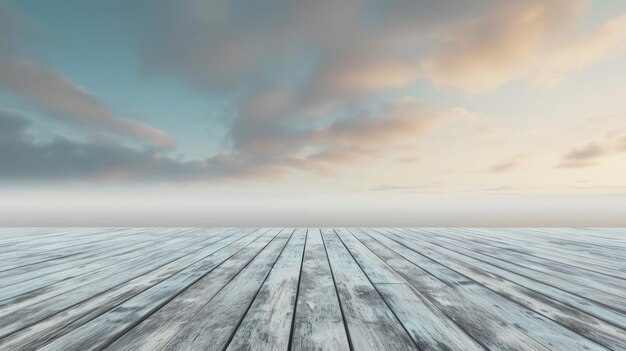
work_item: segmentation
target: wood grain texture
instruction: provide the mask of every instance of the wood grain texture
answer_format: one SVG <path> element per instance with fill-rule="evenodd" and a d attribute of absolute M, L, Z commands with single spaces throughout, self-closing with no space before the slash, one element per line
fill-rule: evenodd
<path fill-rule="evenodd" d="M 501 316 L 515 321 L 515 325 L 522 329 L 533 339 L 550 348 L 560 347 L 568 349 L 595 350 L 607 350 L 591 341 L 547 318 L 543 315 L 518 304 L 487 288 L 478 282 L 450 268 L 445 260 L 439 260 L 434 257 L 430 248 L 422 243 L 417 243 L 414 236 L 408 235 L 401 231 L 392 230 L 386 232 L 394 237 L 405 246 L 415 250 L 419 249 L 421 253 L 430 260 L 438 264 L 440 268 L 432 273 L 442 278 L 451 281 L 458 279 L 466 280 L 472 283 L 462 286 L 462 290 L 468 299 L 485 300 L 495 305 L 499 308 Z"/>
<path fill-rule="evenodd" d="M 201 309 L 194 315 L 186 320 L 185 325 L 163 348 L 163 350 L 222 350 L 226 347 L 246 313 L 269 272 L 285 248 L 290 252 L 290 246 L 300 245 L 300 240 L 304 239 L 304 235 L 293 237 L 293 230 L 284 230 L 225 286 Z"/>
<path fill-rule="evenodd" d="M 262 286 L 228 346 L 227 350 L 288 350 L 300 277 L 301 267 L 307 233 L 306 229 L 297 229 L 293 235 L 290 242 L 276 262 Z"/>
<path fill-rule="evenodd" d="M 448 351 L 462 349 L 467 351 L 484 349 L 454 322 L 418 291 L 414 289 L 397 273 L 360 242 L 348 231 L 339 229 L 340 237 L 361 267 L 371 280 L 377 290 L 385 300 L 409 333 L 420 350 L 435 350 Z"/>
<path fill-rule="evenodd" d="M 114 342 L 108 349 L 113 350 L 158 350 L 163 348 L 185 325 L 188 319 L 199 311 L 255 257 L 280 233 L 281 229 L 259 230 L 258 234 L 237 242 L 229 251 L 237 252 L 213 270 L 178 295 L 164 306 Z M 223 252 L 224 256 L 231 252 Z"/>
<path fill-rule="evenodd" d="M 294 323 L 291 350 L 348 351 L 349 347 L 348 339 L 333 279 L 325 249 L 319 229 L 309 229 L 308 233 L 300 282 L 299 291 Z"/>
<path fill-rule="evenodd" d="M 510 272 L 498 269 L 482 261 L 461 255 L 442 247 L 434 246 L 424 241 L 419 244 L 433 250 L 428 252 L 434 259 L 445 260 L 447 266 L 490 289 L 572 330 L 602 345 L 612 348 L 617 348 L 621 345 L 626 345 L 626 336 L 623 329 L 587 314 L 560 301 L 543 294 L 543 290 L 540 285 L 532 281 L 527 281 L 527 287 L 513 283 L 517 280 Z M 587 300 L 586 305 L 592 304 Z M 531 291 L 530 287 L 537 289 Z"/>
<path fill-rule="evenodd" d="M 68 332 L 75 333 L 69 338 L 77 344 L 79 340 L 74 329 L 83 329 L 82 335 L 91 335 L 84 331 L 90 329 L 105 335 L 101 338 L 101 342 L 115 337 L 110 325 L 99 327 L 102 323 L 107 324 L 107 320 L 112 316 L 124 320 L 123 324 L 118 322 L 115 330 L 121 330 L 142 319 L 142 311 L 150 308 L 150 301 L 160 302 L 159 296 L 163 299 L 176 294 L 212 267 L 220 263 L 220 259 L 223 259 L 255 239 L 258 235 L 255 230 L 237 230 L 225 232 L 230 235 L 217 246 L 213 246 L 196 254 L 171 262 L 132 280 L 96 295 L 70 307 L 63 312 L 55 314 L 41 322 L 21 330 L 2 340 L 0 344 L 11 348 L 28 350 L 50 341 Z M 137 307 L 137 303 L 144 301 L 143 309 Z M 199 261 L 202 256 L 211 253 Z M 127 308 L 134 305 L 134 309 Z"/>
<path fill-rule="evenodd" d="M 406 247 L 373 230 L 367 230 L 366 234 L 356 236 L 416 289 L 453 320 L 475 340 L 488 349 L 503 350 L 518 350 L 520 345 L 524 345 L 525 350 L 548 350 L 548 348 L 533 339 L 520 327 L 511 316 L 503 315 L 505 311 L 500 308 L 498 304 L 470 291 L 466 288 L 475 288 L 475 283 L 469 280 L 459 276 L 446 277 L 447 269 Z"/>
<path fill-rule="evenodd" d="M 55 314 L 77 303 L 135 278 L 140 277 L 157 268 L 171 263 L 192 262 L 202 257 L 205 249 L 202 243 L 211 245 L 223 238 L 215 237 L 209 233 L 206 239 L 197 241 L 193 240 L 185 246 L 180 243 L 168 246 L 146 255 L 142 255 L 96 271 L 91 274 L 86 272 L 76 277 L 69 278 L 23 296 L 19 296 L 10 303 L 2 305 L 0 309 L 0 335 L 7 335 L 19 329 Z"/>
<path fill-rule="evenodd" d="M 625 350 L 626 341 L 626 228 L 383 228 L 379 229 L 185 228 L 0 228 L 0 350 L 20 351 L 39 350 L 126 350 L 507 350 Z"/>
<path fill-rule="evenodd" d="M 232 254 L 227 250 L 220 250 L 211 247 L 201 254 L 205 257 L 194 257 L 192 261 L 186 263 L 175 276 L 160 283 L 145 292 L 130 299 L 104 314 L 46 345 L 42 350 L 54 350 L 59 349 L 68 350 L 97 350 L 108 344 L 168 302 L 181 290 L 192 284 Z"/>
<path fill-rule="evenodd" d="M 414 350 L 416 346 L 410 336 L 390 309 L 333 230 L 326 229 L 322 232 L 324 241 L 345 319 L 346 325 L 353 348 L 360 350 Z"/>

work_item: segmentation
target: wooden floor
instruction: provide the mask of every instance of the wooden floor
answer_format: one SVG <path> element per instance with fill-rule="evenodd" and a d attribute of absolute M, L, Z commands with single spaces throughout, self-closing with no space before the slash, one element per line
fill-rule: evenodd
<path fill-rule="evenodd" d="M 0 350 L 377 350 L 626 350 L 626 229 L 464 229 L 272 229 L 128 228 L 18 229 L 0 228 Z"/>

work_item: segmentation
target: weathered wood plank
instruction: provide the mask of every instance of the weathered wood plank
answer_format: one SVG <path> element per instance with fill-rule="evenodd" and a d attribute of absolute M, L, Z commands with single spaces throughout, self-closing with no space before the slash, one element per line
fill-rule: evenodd
<path fill-rule="evenodd" d="M 135 269 L 141 270 L 142 267 L 148 267 L 156 265 L 162 265 L 185 255 L 202 247 L 193 246 L 207 240 L 210 242 L 213 238 L 202 238 L 201 231 L 197 231 L 195 235 L 184 238 L 171 239 L 166 245 L 153 247 L 139 253 L 135 256 L 129 255 L 126 260 L 121 260 L 106 266 L 102 266 L 94 271 L 90 271 L 83 267 L 77 267 L 73 274 L 65 277 L 65 279 L 53 276 L 45 279 L 32 281 L 32 287 L 27 282 L 6 287 L 2 290 L 11 294 L 9 298 L 5 295 L 0 303 L 0 326 L 5 325 L 8 315 L 63 293 L 88 285 L 108 284 L 116 279 L 135 272 Z M 49 282 L 51 284 L 45 284 L 41 281 Z M 112 276 L 114 279 L 105 279 Z M 62 276 L 63 272 L 57 273 Z"/>
<path fill-rule="evenodd" d="M 187 323 L 188 319 L 195 315 L 244 268 L 280 233 L 280 229 L 262 230 L 259 236 L 255 236 L 252 241 L 246 241 L 232 249 L 239 249 L 234 254 L 192 285 L 187 288 L 160 309 L 142 321 L 108 346 L 106 350 L 161 350 Z"/>
<path fill-rule="evenodd" d="M 476 298 L 468 295 L 463 288 L 476 283 L 456 276 L 454 280 L 444 277 L 437 277 L 436 270 L 446 268 L 428 260 L 414 251 L 374 231 L 366 230 L 365 233 L 355 233 L 356 237 L 381 258 L 384 262 L 398 273 L 410 284 L 456 323 L 475 340 L 487 349 L 502 350 L 518 350 L 520 345 L 524 345 L 525 350 L 548 350 L 548 348 L 529 337 L 523 328 L 518 326 L 514 318 L 503 313 L 497 302 L 482 298 Z"/>
<path fill-rule="evenodd" d="M 120 231 L 132 228 L 2 228 L 2 236 L 0 239 L 0 247 L 14 246 L 15 247 L 25 244 L 24 248 L 33 247 L 29 244 L 35 240 L 43 242 L 41 243 L 51 242 L 56 243 L 60 239 L 69 239 L 82 237 L 89 233 L 95 233 L 115 231 L 119 230 Z"/>
<path fill-rule="evenodd" d="M 626 303 L 621 296 L 626 288 L 626 228 L 455 228 L 282 230 L 169 228 L 0 228 L 0 335 L 0 350 L 134 350 L 271 350 L 483 350 L 622 350 L 626 340 Z"/>
<path fill-rule="evenodd" d="M 33 264 L 8 271 L 0 272 L 0 278 L 3 282 L 5 287 L 11 285 L 23 282 L 56 273 L 55 275 L 61 280 L 72 275 L 73 269 L 79 267 L 82 269 L 86 267 L 97 267 L 97 264 L 101 265 L 109 259 L 119 258 L 126 254 L 133 256 L 138 254 L 143 249 L 153 249 L 167 243 L 166 235 L 154 236 L 155 240 L 145 236 L 131 239 L 129 234 L 128 236 L 122 234 L 110 239 L 104 238 L 96 246 L 85 249 L 83 252 L 77 253 L 69 257 L 47 261 L 43 264 Z"/>
<path fill-rule="evenodd" d="M 338 293 L 352 347 L 357 350 L 414 350 L 416 347 L 413 341 L 401 324 L 371 283 L 332 229 L 324 229 L 323 234 L 323 239 L 327 252 Z"/>
<path fill-rule="evenodd" d="M 204 254 L 204 258 L 193 263 L 194 256 L 188 256 L 160 267 L 155 270 L 90 298 L 27 328 L 21 330 L 0 341 L 0 346 L 5 346 L 13 350 L 32 350 L 95 319 L 99 316 L 99 320 L 91 322 L 92 328 L 104 334 L 99 340 L 104 341 L 115 336 L 110 327 L 114 326 L 119 329 L 123 329 L 123 323 L 119 322 L 112 324 L 102 314 L 110 312 L 129 325 L 141 320 L 144 313 L 168 298 L 192 283 L 229 255 L 252 242 L 263 233 L 252 230 L 243 230 L 235 234 L 231 234 L 217 245 L 210 247 L 198 254 L 197 258 Z M 107 327 L 101 327 L 104 320 Z"/>
<path fill-rule="evenodd" d="M 5 336 L 52 314 L 57 313 L 72 305 L 96 295 L 111 288 L 145 274 L 156 268 L 175 262 L 175 264 L 184 264 L 188 262 L 193 262 L 203 257 L 204 250 L 208 249 L 204 245 L 196 246 L 191 245 L 179 250 L 173 254 L 165 250 L 154 257 L 140 257 L 127 264 L 123 264 L 112 267 L 107 271 L 107 275 L 91 274 L 72 284 L 64 285 L 65 281 L 60 283 L 53 289 L 47 287 L 45 291 L 22 301 L 18 301 L 6 306 L 1 309 L 2 315 L 0 319 L 0 335 Z M 209 236 L 205 244 L 210 245 L 227 238 L 219 235 L 215 237 Z"/>
<path fill-rule="evenodd" d="M 81 249 L 72 249 L 62 250 L 63 254 L 58 257 L 53 257 L 41 262 L 30 262 L 25 265 L 13 265 L 10 267 L 3 266 L 0 270 L 0 279 L 4 279 L 8 277 L 16 277 L 25 274 L 38 274 L 43 269 L 53 269 L 61 265 L 80 260 L 87 263 L 89 258 L 97 259 L 104 252 L 108 253 L 126 244 L 126 248 L 131 248 L 141 245 L 149 245 L 153 243 L 157 243 L 165 239 L 160 235 L 147 236 L 145 235 L 132 235 L 128 233 L 113 231 L 117 234 L 112 237 L 103 236 L 98 240 L 81 247 Z M 0 258 L 5 262 L 6 254 L 0 254 Z"/>
<path fill-rule="evenodd" d="M 349 231 L 337 229 L 340 238 L 372 282 L 377 290 L 385 300 L 412 337 L 419 349 L 423 351 L 430 350 L 449 351 L 462 349 L 467 351 L 484 349 L 454 322 L 450 319 L 419 292 L 411 287 L 405 280 L 352 235 Z"/>
<path fill-rule="evenodd" d="M 59 282 L 68 287 L 72 281 L 78 281 L 84 276 L 88 275 L 93 277 L 95 272 L 102 274 L 108 272 L 117 270 L 116 265 L 128 265 L 136 261 L 142 261 L 157 260 L 164 255 L 179 251 L 184 253 L 186 248 L 193 247 L 194 244 L 198 244 L 207 239 L 207 238 L 197 234 L 192 236 L 198 240 L 195 242 L 186 238 L 188 237 L 175 237 L 170 239 L 167 243 L 160 246 L 152 246 L 147 248 L 139 253 L 129 252 L 114 256 L 107 260 L 99 260 L 83 266 L 77 266 L 54 274 L 50 274 L 34 281 L 25 281 L 2 287 L 0 287 L 0 309 L 8 304 L 13 304 L 12 298 L 28 293 L 35 290 L 45 288 Z M 0 312 L 1 317 L 3 312 Z"/>
<path fill-rule="evenodd" d="M 0 254 L 3 264 L 0 271 L 5 271 L 34 264 L 43 262 L 48 263 L 53 263 L 57 260 L 72 256 L 87 251 L 92 247 L 101 245 L 109 239 L 117 237 L 123 237 L 127 234 L 138 233 L 142 232 L 137 229 L 125 229 L 121 230 L 113 230 L 104 233 L 96 232 L 91 232 L 91 237 L 82 236 L 77 240 L 69 240 L 64 237 L 56 237 L 52 239 L 34 239 L 30 241 L 26 240 L 24 244 L 20 245 L 16 245 L 6 248 L 7 251 Z"/>
<path fill-rule="evenodd" d="M 590 299 L 581 294 L 571 293 L 567 289 L 563 289 L 558 279 L 540 279 L 533 275 L 533 271 L 521 269 L 514 264 L 500 260 L 495 260 L 488 256 L 484 256 L 479 253 L 468 249 L 471 245 L 457 245 L 446 242 L 445 244 L 437 243 L 441 248 L 447 250 L 445 255 L 456 257 L 461 260 L 468 260 L 473 259 L 474 264 L 480 264 L 482 268 L 488 272 L 495 273 L 510 281 L 524 286 L 542 295 L 567 304 L 574 308 L 601 319 L 622 327 L 626 326 L 626 314 L 619 308 L 624 304 L 620 302 L 613 306 L 596 302 L 603 296 L 594 299 Z M 412 240 L 418 240 L 417 236 Z M 428 239 L 428 236 L 421 238 Z M 516 262 L 512 258 L 511 262 Z M 433 237 L 429 240 L 435 240 Z M 567 285 L 571 287 L 572 283 Z"/>
<path fill-rule="evenodd" d="M 516 303 L 457 272 L 449 268 L 447 260 L 440 260 L 434 259 L 431 250 L 422 243 L 418 244 L 414 241 L 414 237 L 398 230 L 380 231 L 384 235 L 412 250 L 417 251 L 422 255 L 438 265 L 437 269 L 431 272 L 439 278 L 451 281 L 455 279 L 464 279 L 472 282 L 472 284 L 463 285 L 462 290 L 468 300 L 487 300 L 495 304 L 501 310 L 501 315 L 506 316 L 522 328 L 529 336 L 550 348 L 560 347 L 566 349 L 597 350 L 607 350 L 598 344 L 587 339 L 538 313 Z"/>
<path fill-rule="evenodd" d="M 528 229 L 533 232 L 537 232 L 537 236 L 541 237 L 547 234 L 552 235 L 558 235 L 564 240 L 575 246 L 581 243 L 585 245 L 592 245 L 603 251 L 606 250 L 612 251 L 611 250 L 619 251 L 626 249 L 626 240 L 622 237 L 616 236 L 612 237 L 608 237 L 602 234 L 598 231 L 590 231 L 583 228 L 552 228 L 548 229 L 544 228 Z"/>
<path fill-rule="evenodd" d="M 306 229 L 298 229 L 294 233 L 290 244 L 286 246 L 281 255 L 274 265 L 237 330 L 226 350 L 288 350 L 300 277 L 300 273 L 307 233 Z"/>
<path fill-rule="evenodd" d="M 515 282 L 506 279 L 511 278 L 508 271 L 500 270 L 493 270 L 491 266 L 478 260 L 469 257 L 465 257 L 443 247 L 428 244 L 435 241 L 431 239 L 419 244 L 428 252 L 428 256 L 445 263 L 448 267 L 498 293 L 532 310 L 549 318 L 567 328 L 602 345 L 612 349 L 619 349 L 620 345 L 626 345 L 626 335 L 623 329 L 587 314 L 556 299 L 552 299 Z M 531 287 L 533 282 L 529 282 Z"/>
<path fill-rule="evenodd" d="M 534 238 L 533 243 L 515 244 L 511 245 L 511 241 L 503 243 L 490 239 L 489 235 L 480 235 L 479 238 L 473 237 L 465 232 L 461 235 L 455 234 L 455 231 L 447 230 L 427 230 L 435 235 L 464 243 L 470 243 L 472 246 L 480 248 L 486 252 L 497 253 L 511 256 L 529 263 L 529 268 L 536 269 L 549 273 L 563 273 L 579 277 L 593 281 L 598 279 L 601 286 L 606 285 L 613 285 L 622 290 L 626 288 L 626 279 L 623 274 L 616 270 L 581 262 L 571 258 L 571 255 L 564 252 L 547 254 L 542 255 L 532 248 L 537 247 L 542 248 L 544 240 L 538 238 Z M 599 287 L 595 283 L 594 287 Z"/>
<path fill-rule="evenodd" d="M 328 260 L 319 229 L 310 229 L 308 233 L 302 268 L 298 298 L 293 328 L 291 350 L 348 351 L 349 345 L 345 327 Z"/>
<path fill-rule="evenodd" d="M 71 231 L 58 235 L 49 235 L 43 238 L 21 238 L 11 243 L 6 243 L 0 247 L 0 256 L 4 257 L 21 258 L 27 258 L 31 255 L 53 255 L 58 251 L 72 251 L 92 245 L 100 245 L 107 240 L 114 240 L 119 237 L 126 238 L 131 240 L 138 236 L 149 237 L 151 230 L 140 228 L 119 228 L 103 231 L 96 229 L 87 229 Z M 170 228 L 171 232 L 184 232 L 184 230 L 175 228 Z"/>
<path fill-rule="evenodd" d="M 98 350 L 102 349 L 169 302 L 183 290 L 200 279 L 241 248 L 236 246 L 228 250 L 220 250 L 209 255 L 150 289 L 126 301 L 110 311 L 66 334 L 41 348 L 41 350 L 64 350 L 68 351 L 75 350 Z"/>
<path fill-rule="evenodd" d="M 198 312 L 187 320 L 185 326 L 161 349 L 166 350 L 223 350 L 236 330 L 272 267 L 286 247 L 293 245 L 300 245 L 303 235 L 292 238 L 292 231 L 284 231 L 266 247 Z"/>
<path fill-rule="evenodd" d="M 481 228 L 479 231 L 474 229 L 466 228 L 459 228 L 465 237 L 473 237 L 479 240 L 488 240 L 502 245 L 514 244 L 517 250 L 521 250 L 533 253 L 539 257 L 570 262 L 577 262 L 583 265 L 588 265 L 590 269 L 593 267 L 599 267 L 614 271 L 613 275 L 620 276 L 626 269 L 626 264 L 620 260 L 610 259 L 601 256 L 596 249 L 584 248 L 572 249 L 562 244 L 562 238 L 558 238 L 559 241 L 541 239 L 541 246 L 524 237 L 529 230 L 519 230 L 514 228 L 498 229 Z"/>

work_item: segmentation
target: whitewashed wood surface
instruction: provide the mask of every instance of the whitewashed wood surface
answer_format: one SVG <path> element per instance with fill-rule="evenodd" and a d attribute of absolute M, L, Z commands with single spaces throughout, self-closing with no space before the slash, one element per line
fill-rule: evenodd
<path fill-rule="evenodd" d="M 375 350 L 626 350 L 626 229 L 608 228 L 288 228 L 0 228 L 0 350 Z"/>

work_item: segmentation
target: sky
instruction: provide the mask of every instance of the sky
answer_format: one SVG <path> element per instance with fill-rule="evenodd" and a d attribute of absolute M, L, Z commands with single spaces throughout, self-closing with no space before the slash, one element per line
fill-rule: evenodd
<path fill-rule="evenodd" d="M 264 1 L 188 0 L 88 1 L 0 0 L 0 225 L 17 226 L 129 225 L 424 226 L 626 226 L 626 2 L 619 0 L 271 0 Z"/>

